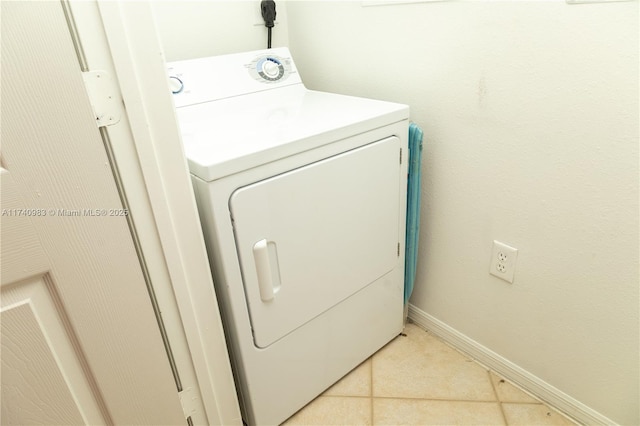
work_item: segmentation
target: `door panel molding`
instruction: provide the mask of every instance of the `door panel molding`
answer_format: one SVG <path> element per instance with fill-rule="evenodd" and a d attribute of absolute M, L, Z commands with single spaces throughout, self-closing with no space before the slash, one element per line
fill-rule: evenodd
<path fill-rule="evenodd" d="M 2 306 L 0 310 L 2 318 L 2 383 L 3 393 L 2 414 L 3 424 L 14 424 L 35 423 L 42 424 L 86 424 L 99 425 L 112 423 L 93 375 L 90 371 L 83 353 L 67 318 L 64 308 L 55 291 L 56 285 L 49 273 L 30 277 L 19 282 L 3 283 L 1 295 Z"/>

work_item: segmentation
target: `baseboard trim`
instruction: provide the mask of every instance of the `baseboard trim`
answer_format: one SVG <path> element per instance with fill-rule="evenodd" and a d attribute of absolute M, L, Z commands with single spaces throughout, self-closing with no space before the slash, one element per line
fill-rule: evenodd
<path fill-rule="evenodd" d="M 444 323 L 409 303 L 408 316 L 413 322 L 431 332 L 459 350 L 467 354 L 486 367 L 519 386 L 537 398 L 549 404 L 574 420 L 582 424 L 597 425 L 616 425 L 612 420 L 583 404 L 534 375 Z"/>

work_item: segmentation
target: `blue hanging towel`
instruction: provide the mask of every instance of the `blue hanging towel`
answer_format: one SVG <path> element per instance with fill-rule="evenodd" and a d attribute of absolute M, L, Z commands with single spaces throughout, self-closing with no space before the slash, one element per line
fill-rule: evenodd
<path fill-rule="evenodd" d="M 406 238 L 405 267 L 404 300 L 406 306 L 413 290 L 416 273 L 419 235 L 420 213 L 421 157 L 422 151 L 423 131 L 414 123 L 410 123 L 409 128 L 409 139 L 408 141 L 409 153 L 407 199 Z"/>

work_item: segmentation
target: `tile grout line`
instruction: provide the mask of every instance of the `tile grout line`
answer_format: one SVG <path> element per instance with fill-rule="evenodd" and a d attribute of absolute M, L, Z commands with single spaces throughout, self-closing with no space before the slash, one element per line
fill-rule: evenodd
<path fill-rule="evenodd" d="M 451 402 L 474 403 L 481 403 L 483 404 L 500 402 L 495 400 L 475 400 L 457 399 L 435 398 L 430 398 L 408 397 L 386 396 L 377 396 L 376 399 L 392 399 L 412 401 L 420 401 L 443 402 Z M 521 403 L 524 405 L 542 405 L 539 403 Z"/>
<path fill-rule="evenodd" d="M 373 359 L 375 355 L 375 354 L 370 357 L 370 390 L 369 394 L 370 406 L 370 416 L 371 425 L 374 425 L 374 407 L 373 388 L 374 384 L 373 375 Z"/>
<path fill-rule="evenodd" d="M 376 396 L 374 397 L 370 395 L 343 395 L 337 394 L 335 395 L 320 395 L 321 397 L 328 398 L 341 398 L 372 399 L 391 399 L 413 401 L 422 401 L 445 402 L 481 403 L 491 403 L 502 402 L 497 400 L 488 400 L 484 399 L 478 400 L 464 399 L 442 398 L 414 397 L 390 396 Z M 506 401 L 503 403 L 522 405 L 546 405 L 542 402 L 516 402 Z"/>
<path fill-rule="evenodd" d="M 495 384 L 492 378 L 491 374 L 491 370 L 486 370 L 487 374 L 488 377 L 496 398 L 496 400 L 498 403 L 500 412 L 504 422 L 504 424 L 508 426 L 508 422 L 504 410 L 502 403 Z"/>

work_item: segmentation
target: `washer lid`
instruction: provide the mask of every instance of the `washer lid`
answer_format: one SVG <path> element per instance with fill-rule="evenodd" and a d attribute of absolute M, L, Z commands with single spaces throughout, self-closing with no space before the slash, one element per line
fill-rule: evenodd
<path fill-rule="evenodd" d="M 185 152 L 191 173 L 208 182 L 247 169 L 308 150 L 383 126 L 407 119 L 409 115 L 409 106 L 400 104 L 308 90 L 301 83 L 296 85 L 179 108 L 177 114 L 181 130 Z"/>

